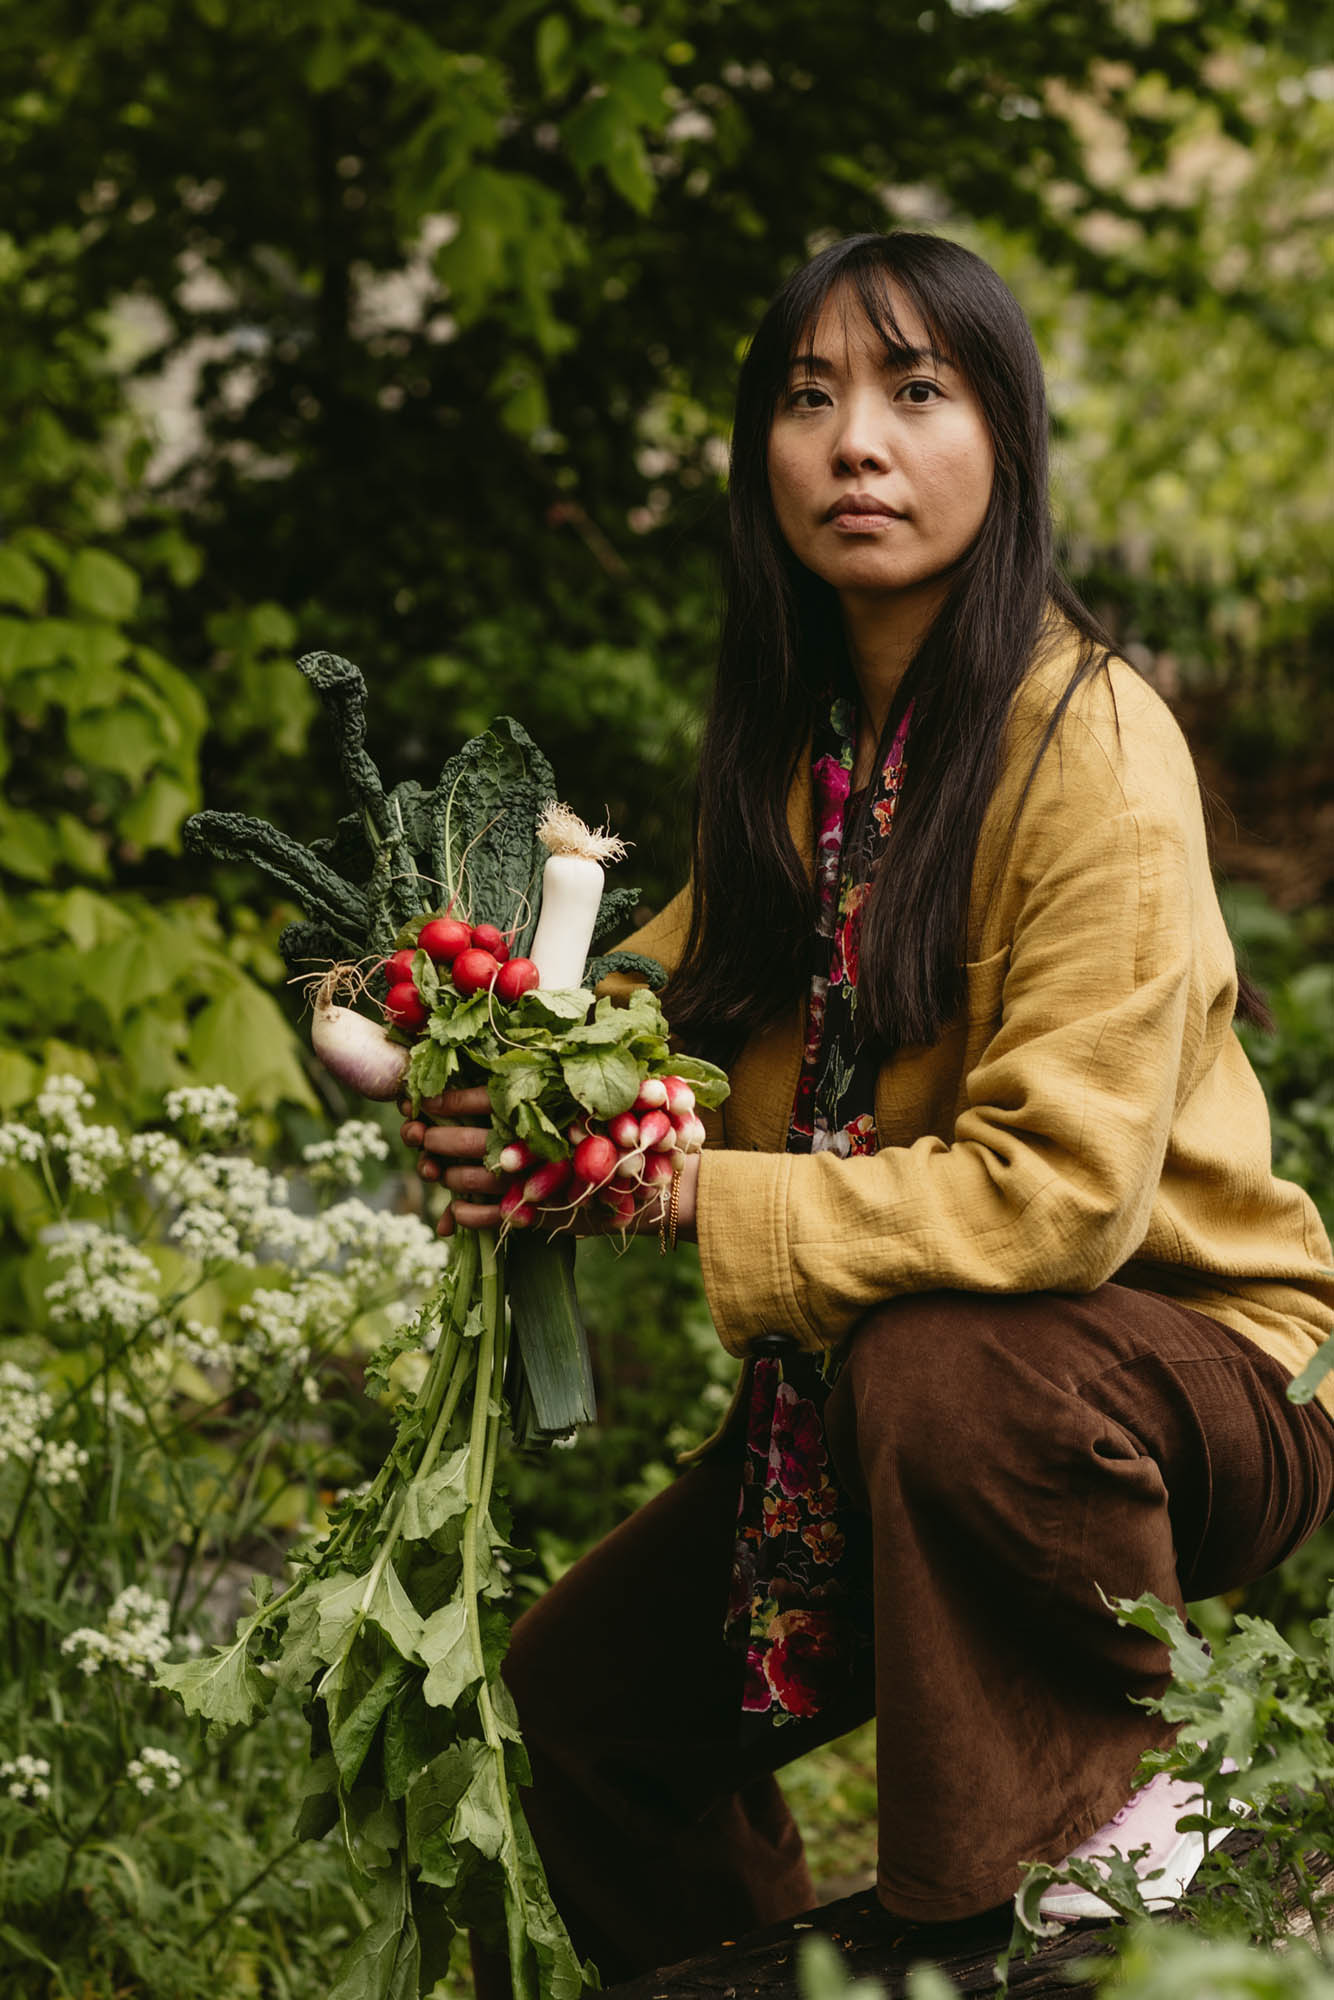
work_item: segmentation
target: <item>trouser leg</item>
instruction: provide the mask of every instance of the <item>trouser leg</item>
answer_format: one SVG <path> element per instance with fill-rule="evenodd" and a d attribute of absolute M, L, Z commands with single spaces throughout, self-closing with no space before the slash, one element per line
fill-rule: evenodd
<path fill-rule="evenodd" d="M 684 1475 L 584 1557 L 516 1625 L 503 1672 L 514 1694 L 534 1774 L 524 1805 L 558 1907 L 580 1953 L 593 1959 L 607 1984 L 808 1908 L 814 1898 L 798 1832 L 771 1773 L 775 1765 L 853 1726 L 871 1713 L 871 1683 L 813 1724 L 773 1732 L 775 1742 L 740 1749 L 742 1656 L 723 1642 L 739 1483 L 738 1456 L 724 1448 Z M 508 1990 L 503 1967 L 489 1955 L 476 1955 L 480 1986 L 490 2000 Z"/>
<path fill-rule="evenodd" d="M 1059 1860 L 1124 1802 L 1141 1752 L 1174 1732 L 1128 1699 L 1162 1692 L 1167 1652 L 1146 1634 L 1118 1624 L 1099 1596 L 1133 1597 L 1148 1589 L 1174 1607 L 1264 1574 L 1316 1527 L 1334 1503 L 1334 1427 L 1320 1409 L 1286 1403 L 1286 1373 L 1248 1340 L 1166 1299 L 1112 1285 L 1084 1297 L 938 1294 L 892 1302 L 860 1323 L 826 1413 L 830 1443 L 843 1482 L 871 1512 L 876 1613 L 880 1898 L 893 1913 L 930 1922 L 969 1916 L 1014 1894 L 1020 1859 Z"/>

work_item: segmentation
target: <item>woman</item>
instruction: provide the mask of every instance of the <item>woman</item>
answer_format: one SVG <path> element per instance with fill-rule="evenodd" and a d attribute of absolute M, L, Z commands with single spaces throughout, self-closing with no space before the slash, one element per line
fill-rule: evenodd
<path fill-rule="evenodd" d="M 670 967 L 666 1006 L 682 1043 L 729 1062 L 734 1092 L 681 1187 L 679 1232 L 698 1241 L 707 1296 L 723 1343 L 747 1361 L 739 1406 L 716 1449 L 579 1564 L 519 1625 L 508 1667 L 534 1763 L 529 1816 L 573 1937 L 612 1981 L 804 1908 L 813 1892 L 773 1770 L 876 1713 L 881 1901 L 895 1916 L 932 1922 L 971 1916 L 1013 1895 L 1020 1861 L 1149 1845 L 1167 1895 L 1185 1885 L 1201 1850 L 1175 1832 L 1182 1791 L 1163 1778 L 1130 1797 L 1140 1754 L 1172 1733 L 1131 1699 L 1162 1690 L 1164 1649 L 1117 1622 L 1102 1598 L 1153 1592 L 1175 1606 L 1258 1577 L 1296 1547 L 1334 1506 L 1334 1432 L 1327 1407 L 1292 1405 L 1284 1390 L 1334 1321 L 1329 1244 L 1308 1198 L 1272 1177 L 1265 1102 L 1232 1028 L 1238 975 L 1212 885 L 1197 783 L 1179 730 L 1054 571 L 1046 483 L 1047 414 L 1033 339 L 1012 296 L 984 262 L 946 241 L 903 232 L 838 242 L 793 277 L 765 316 L 741 372 L 732 460 L 730 569 L 719 673 L 701 763 L 692 886 L 629 943 Z M 411 1123 L 403 1133 L 457 1197 L 448 1226 L 496 1222 L 476 1127 Z M 446 1119 L 484 1112 L 485 1096 L 460 1092 L 437 1107 Z M 1051 1894 L 1055 1914 L 1097 1913 L 1096 1898 Z"/>

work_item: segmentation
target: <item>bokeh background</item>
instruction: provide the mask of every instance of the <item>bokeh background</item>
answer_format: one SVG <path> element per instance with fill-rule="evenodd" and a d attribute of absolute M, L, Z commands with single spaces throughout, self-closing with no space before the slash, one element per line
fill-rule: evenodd
<path fill-rule="evenodd" d="M 729 410 L 738 357 L 765 301 L 796 261 L 840 234 L 902 222 L 956 236 L 995 262 L 1031 316 L 1047 365 L 1055 425 L 1057 506 L 1070 572 L 1134 663 L 1178 711 L 1204 775 L 1229 920 L 1279 1026 L 1247 1040 L 1272 1100 L 1279 1165 L 1334 1215 L 1334 854 L 1330 346 L 1334 333 L 1334 18 L 1327 0 L 644 0 L 452 0 L 448 9 L 400 0 L 55 0 L 0 12 L 0 1114 L 18 1113 L 53 1069 L 82 1075 L 113 1123 L 151 1123 L 173 1085 L 225 1084 L 241 1098 L 262 1156 L 287 1163 L 354 1108 L 313 1067 L 273 941 L 292 913 L 257 876 L 183 856 L 180 825 L 200 804 L 258 812 L 308 840 L 343 808 L 296 656 L 319 647 L 356 659 L 372 686 L 371 746 L 387 776 L 423 778 L 500 711 L 517 715 L 548 753 L 574 807 L 628 835 L 645 905 L 658 905 L 682 877 L 695 738 L 714 645 Z M 728 1383 L 688 1252 L 673 1264 L 581 1251 L 602 1418 L 577 1450 L 514 1474 L 539 1581 L 671 1475 L 674 1450 L 700 1436 Z M 295 1442 L 239 1560 L 259 1561 L 384 1448 L 385 1426 L 347 1361 L 330 1392 L 337 1416 Z M 792 1776 L 826 1887 L 860 1878 L 871 1850 L 869 1738 Z M 43 1339 L 40 1232 L 12 1202 L 0 1274 L 7 1339 Z M 1331 1553 L 1324 1541 L 1246 1601 L 1296 1629 L 1322 1599 Z M 375 1201 L 410 1208 L 422 1193 L 394 1158 L 370 1175 Z M 243 1990 L 324 1993 L 298 1969 Z M 258 1895 L 228 1923 L 280 1921 Z"/>

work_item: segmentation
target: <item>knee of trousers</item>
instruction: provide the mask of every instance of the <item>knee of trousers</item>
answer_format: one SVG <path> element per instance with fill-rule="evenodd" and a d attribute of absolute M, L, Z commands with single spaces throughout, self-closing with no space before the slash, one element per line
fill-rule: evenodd
<path fill-rule="evenodd" d="M 1022 1299 L 942 1290 L 894 1299 L 864 1315 L 851 1334 L 835 1395 L 842 1407 L 831 1412 L 831 1430 L 845 1453 L 855 1426 L 855 1449 L 864 1474 L 872 1462 L 892 1461 L 900 1478 L 922 1491 L 942 1487 L 957 1495 L 962 1487 L 985 1478 L 998 1462 L 1065 1452 L 1070 1449 L 1052 1399 L 1068 1406 L 1068 1396 L 1042 1370 L 1025 1361 L 1022 1340 L 1013 1337 L 1016 1322 L 1022 1322 Z"/>

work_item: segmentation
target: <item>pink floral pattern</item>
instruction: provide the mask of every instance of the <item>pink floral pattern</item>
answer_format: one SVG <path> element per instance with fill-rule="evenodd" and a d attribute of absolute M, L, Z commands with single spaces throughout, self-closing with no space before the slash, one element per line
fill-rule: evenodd
<path fill-rule="evenodd" d="M 764 1728 L 813 1717 L 847 1685 L 860 1651 L 871 1643 L 868 1523 L 845 1500 L 830 1465 L 822 1411 L 836 1372 L 836 1358 L 794 1353 L 756 1358 L 750 1373 L 747 1433 L 726 1631 L 729 1642 L 745 1652 L 742 1725 Z M 872 1154 L 878 1146 L 873 1114 L 876 1058 L 858 1049 L 855 1012 L 863 908 L 892 823 L 902 780 L 911 706 L 898 729 L 871 802 L 875 849 L 862 876 L 843 860 L 855 742 L 855 715 L 851 701 L 834 700 L 812 764 L 816 828 L 817 970 L 809 988 L 807 1035 L 786 1145 L 789 1152 L 830 1151 L 841 1157 Z"/>

